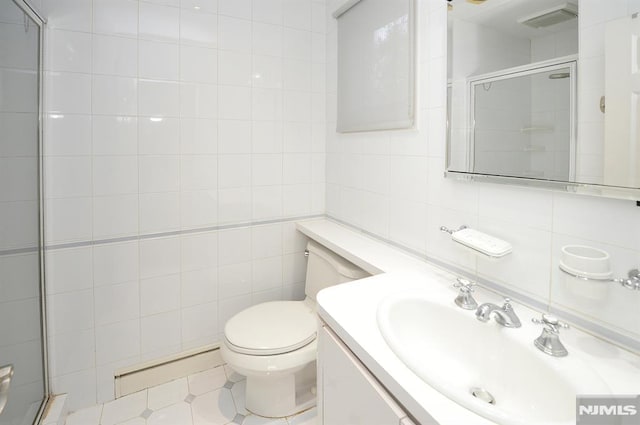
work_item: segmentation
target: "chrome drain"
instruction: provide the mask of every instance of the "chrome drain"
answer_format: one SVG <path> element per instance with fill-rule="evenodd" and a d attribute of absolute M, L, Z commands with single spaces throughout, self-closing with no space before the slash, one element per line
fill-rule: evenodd
<path fill-rule="evenodd" d="M 486 390 L 482 388 L 478 387 L 474 387 L 470 389 L 470 392 L 474 397 L 479 399 L 489 404 L 495 405 L 496 401 L 492 394 L 490 393 Z"/>

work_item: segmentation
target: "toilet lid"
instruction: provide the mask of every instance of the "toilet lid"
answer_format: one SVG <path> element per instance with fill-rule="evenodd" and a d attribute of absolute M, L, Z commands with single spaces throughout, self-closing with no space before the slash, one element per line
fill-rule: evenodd
<path fill-rule="evenodd" d="M 228 347 L 232 350 L 239 353 L 257 355 L 270 355 L 281 354 L 296 350 L 310 343 L 316 338 L 317 326 L 316 314 L 304 302 L 296 301 L 275 301 L 255 305 L 237 314 L 227 321 L 225 328 L 225 337 Z"/>

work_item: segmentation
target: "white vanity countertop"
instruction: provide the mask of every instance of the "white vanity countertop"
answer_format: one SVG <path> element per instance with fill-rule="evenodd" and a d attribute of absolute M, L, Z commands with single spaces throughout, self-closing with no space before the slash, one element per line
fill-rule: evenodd
<path fill-rule="evenodd" d="M 492 422 L 462 407 L 435 390 L 410 370 L 391 350 L 383 338 L 378 328 L 376 314 L 379 303 L 392 294 L 414 290 L 427 290 L 439 299 L 448 298 L 452 306 L 458 291 L 452 286 L 457 276 L 425 261 L 407 254 L 396 248 L 326 219 L 298 222 L 298 229 L 307 236 L 321 243 L 355 264 L 375 275 L 369 278 L 324 289 L 318 296 L 318 314 L 350 348 L 354 353 L 420 424 L 425 425 L 437 423 L 441 424 L 488 425 Z M 612 394 L 640 394 L 640 357 L 605 342 L 578 330 L 572 329 L 563 332 L 562 339 L 571 354 L 563 360 L 570 360 L 572 356 L 580 356 L 598 372 L 610 388 Z M 540 317 L 540 313 L 517 303 L 513 304 L 523 323 L 523 327 L 513 331 L 529 333 L 534 351 L 533 340 L 540 334 L 541 328 L 531 323 L 530 318 Z M 478 303 L 490 302 L 502 303 L 501 296 L 479 287 L 474 295 Z"/>

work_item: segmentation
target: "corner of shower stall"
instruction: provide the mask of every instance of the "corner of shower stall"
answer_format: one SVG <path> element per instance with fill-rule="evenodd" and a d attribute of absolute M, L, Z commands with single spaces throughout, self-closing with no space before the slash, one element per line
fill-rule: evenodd
<path fill-rule="evenodd" d="M 0 425 L 29 425 L 41 423 L 48 408 L 49 390 L 48 382 L 44 292 L 42 164 L 42 118 L 43 18 L 26 0 L 0 0 Z"/>

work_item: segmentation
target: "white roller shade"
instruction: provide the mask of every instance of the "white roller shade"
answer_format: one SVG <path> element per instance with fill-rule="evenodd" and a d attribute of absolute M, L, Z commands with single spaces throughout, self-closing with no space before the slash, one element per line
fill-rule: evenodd
<path fill-rule="evenodd" d="M 342 7 L 336 12 L 338 23 L 338 79 L 337 132 L 349 132 L 412 128 L 414 121 L 414 33 L 413 0 L 361 0 L 352 5 L 353 1 L 346 3 L 351 8 Z"/>

